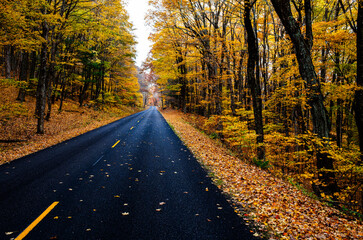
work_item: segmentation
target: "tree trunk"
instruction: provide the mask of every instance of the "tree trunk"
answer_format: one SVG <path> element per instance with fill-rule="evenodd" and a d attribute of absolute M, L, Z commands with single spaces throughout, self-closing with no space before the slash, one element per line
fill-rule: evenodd
<path fill-rule="evenodd" d="M 52 104 L 52 98 L 51 100 L 53 88 L 52 87 L 52 82 L 54 82 L 55 74 L 55 57 L 57 45 L 55 42 L 52 44 L 51 51 L 51 63 L 49 64 L 49 68 L 47 74 L 47 79 L 48 79 L 46 87 L 47 91 L 47 113 L 45 118 L 46 122 L 50 120 Z"/>
<path fill-rule="evenodd" d="M 40 56 L 39 78 L 37 87 L 36 108 L 36 113 L 35 113 L 37 120 L 37 133 L 40 134 L 44 134 L 44 120 L 46 101 L 47 93 L 46 88 L 48 79 L 47 78 L 47 64 L 48 66 L 47 53 L 48 42 L 49 28 L 48 24 L 45 20 L 43 23 L 43 29 L 42 36 L 45 40 L 42 44 L 42 46 Z"/>
<path fill-rule="evenodd" d="M 186 111 L 186 104 L 187 90 L 186 75 L 187 71 L 183 56 L 181 51 L 178 51 L 178 56 L 176 61 L 178 66 L 178 71 L 180 75 L 178 79 L 178 82 L 181 86 L 179 98 L 179 102 L 178 104 L 180 109 L 185 113 Z"/>
<path fill-rule="evenodd" d="M 361 154 L 361 159 L 360 164 L 363 164 L 363 2 L 359 1 L 358 5 L 357 30 L 357 86 L 359 87 L 355 92 L 355 105 L 354 103 L 356 125 L 358 129 L 359 137 L 359 143 Z"/>
<path fill-rule="evenodd" d="M 91 81 L 90 76 L 91 78 L 90 74 L 91 76 L 90 70 L 91 72 L 90 67 L 86 67 L 84 70 L 84 76 L 85 80 L 84 85 L 82 88 L 81 92 L 79 96 L 79 100 L 80 106 L 81 107 L 83 106 L 83 102 L 85 99 L 86 93 L 88 89 L 90 81 Z"/>
<path fill-rule="evenodd" d="M 26 52 L 21 52 L 20 55 L 20 64 L 19 81 L 21 82 L 18 95 L 17 100 L 23 102 L 25 101 L 26 91 L 26 84 L 23 83 L 28 81 L 28 74 L 29 54 Z"/>
<path fill-rule="evenodd" d="M 5 45 L 7 46 L 4 46 L 5 63 L 5 77 L 8 79 L 12 78 L 11 77 L 11 46 L 9 45 Z"/>
<path fill-rule="evenodd" d="M 34 78 L 36 77 L 36 73 L 37 59 L 37 52 L 35 51 L 33 51 L 31 55 L 31 59 L 30 70 L 29 78 L 33 79 Z"/>
<path fill-rule="evenodd" d="M 234 116 L 238 115 L 236 113 L 235 96 L 233 84 L 231 74 L 232 76 L 231 72 L 230 59 L 228 55 L 227 58 L 227 74 L 229 77 L 227 79 L 227 83 L 230 96 L 230 101 L 231 101 L 230 105 L 231 111 L 233 116 Z"/>
<path fill-rule="evenodd" d="M 253 104 L 253 108 L 255 121 L 255 129 L 257 136 L 257 145 L 258 143 L 257 152 L 257 156 L 259 160 L 265 160 L 265 150 L 262 145 L 264 141 L 263 123 L 262 110 L 262 104 L 260 83 L 258 63 L 259 59 L 258 48 L 258 44 L 256 36 L 251 23 L 250 14 L 252 6 L 250 0 L 245 0 L 245 10 L 244 21 L 247 34 L 248 52 L 249 53 L 247 67 L 247 78 L 249 87 L 251 90 Z"/>
<path fill-rule="evenodd" d="M 58 111 L 61 112 L 62 110 L 63 102 L 65 98 L 66 94 L 65 85 L 66 87 L 66 81 L 64 77 L 61 83 L 61 90 L 62 88 L 60 96 L 60 102 Z"/>

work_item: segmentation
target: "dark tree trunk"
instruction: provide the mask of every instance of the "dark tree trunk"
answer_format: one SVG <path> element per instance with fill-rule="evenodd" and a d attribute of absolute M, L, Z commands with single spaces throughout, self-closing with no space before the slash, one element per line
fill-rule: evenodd
<path fill-rule="evenodd" d="M 47 121 L 49 121 L 51 116 L 52 102 L 52 93 L 53 91 L 52 82 L 54 82 L 55 74 L 55 57 L 57 45 L 58 44 L 54 43 L 52 44 L 51 55 L 51 62 L 49 65 L 49 67 L 47 75 L 48 76 L 47 79 L 48 79 L 46 88 L 47 90 L 47 113 L 45 119 Z"/>
<path fill-rule="evenodd" d="M 311 12 L 312 14 L 311 0 L 305 0 L 304 3 L 305 12 L 305 16 L 306 36 L 305 35 L 306 42 L 309 48 L 310 51 L 313 45 L 313 39 L 312 22 L 312 17 Z"/>
<path fill-rule="evenodd" d="M 178 71 L 180 75 L 178 79 L 178 83 L 181 85 L 179 99 L 178 106 L 179 104 L 179 109 L 180 109 L 184 112 L 186 112 L 186 107 L 187 89 L 186 74 L 187 72 L 186 65 L 185 65 L 183 56 L 181 51 L 178 51 L 178 56 L 176 61 L 178 66 Z"/>
<path fill-rule="evenodd" d="M 215 109 L 213 112 L 213 114 L 220 115 L 222 114 L 221 95 L 220 87 L 219 85 L 220 83 L 218 79 L 217 78 L 217 66 L 214 59 L 213 58 L 210 53 L 208 53 L 207 62 L 208 75 L 210 80 L 213 84 L 210 96 L 212 99 L 214 96 L 215 105 Z M 210 111 L 209 114 L 210 116 L 212 113 L 212 111 Z"/>
<path fill-rule="evenodd" d="M 84 69 L 84 75 L 85 79 L 84 86 L 82 88 L 81 92 L 79 96 L 79 100 L 80 106 L 81 107 L 83 106 L 83 102 L 85 99 L 87 89 L 88 91 L 89 84 L 91 80 L 90 78 L 91 76 L 89 75 L 91 75 L 90 71 L 91 71 L 89 67 L 86 67 L 86 69 Z"/>
<path fill-rule="evenodd" d="M 336 139 L 337 145 L 338 147 L 342 147 L 342 129 L 343 109 L 343 104 L 344 104 L 343 100 L 339 97 L 338 96 L 336 108 L 337 109 L 336 118 Z M 339 70 L 340 64 L 340 54 L 338 49 L 336 49 L 335 58 L 335 69 L 336 69 L 334 74 L 336 79 L 336 85 L 340 86 L 342 83 L 342 79 L 343 77 L 341 71 Z M 333 109 L 333 107 L 330 108 Z"/>
<path fill-rule="evenodd" d="M 259 72 L 258 63 L 259 59 L 258 48 L 258 44 L 256 34 L 253 29 L 250 17 L 250 14 L 252 7 L 250 0 L 245 0 L 245 10 L 244 21 L 247 34 L 248 52 L 249 53 L 247 67 L 247 78 L 249 87 L 251 90 L 255 123 L 255 129 L 257 136 L 257 145 L 258 143 L 257 151 L 257 155 L 258 159 L 263 160 L 265 159 L 265 150 L 262 145 L 264 141 L 263 123 L 262 110 L 262 105 L 261 92 Z"/>
<path fill-rule="evenodd" d="M 65 88 L 66 84 L 66 81 L 67 80 L 63 79 L 61 85 L 61 90 L 62 88 L 60 96 L 60 102 L 58 111 L 61 112 L 62 110 L 63 102 L 66 96 L 66 92 Z"/>
<path fill-rule="evenodd" d="M 238 102 L 242 103 L 243 101 L 246 109 L 246 95 L 244 85 L 243 67 L 243 63 L 245 52 L 246 51 L 241 50 L 240 53 L 240 58 L 237 72 L 238 80 L 238 98 Z"/>
<path fill-rule="evenodd" d="M 49 28 L 48 24 L 45 20 L 43 23 L 43 27 L 42 36 L 45 40 L 42 44 L 42 46 L 40 56 L 39 78 L 37 88 L 36 106 L 36 110 L 35 114 L 38 122 L 37 123 L 37 133 L 40 134 L 44 134 L 44 119 L 46 102 L 47 94 L 46 88 L 48 79 L 47 78 L 47 70 L 48 66 L 47 53 L 48 44 Z"/>
<path fill-rule="evenodd" d="M 356 125 L 358 129 L 359 137 L 359 143 L 361 154 L 361 159 L 360 164 L 363 164 L 363 2 L 359 1 L 358 5 L 357 30 L 357 84 L 359 88 L 355 93 L 355 105 L 354 103 Z"/>
<path fill-rule="evenodd" d="M 267 99 L 268 91 L 267 86 L 268 88 L 268 63 L 269 65 L 268 56 L 268 25 L 267 23 L 268 19 L 268 15 L 269 13 L 267 9 L 267 5 L 265 5 L 264 8 L 264 15 L 263 34 L 263 46 L 262 65 L 262 69 L 263 87 L 265 98 L 266 99 Z"/>
<path fill-rule="evenodd" d="M 29 78 L 31 78 L 31 79 L 36 77 L 36 73 L 37 59 L 37 52 L 35 51 L 33 51 L 31 55 L 31 59 L 30 70 Z"/>
<path fill-rule="evenodd" d="M 11 53 L 12 55 L 11 46 L 9 45 L 5 45 L 7 46 L 4 46 L 5 63 L 5 77 L 8 79 L 12 78 L 11 77 Z"/>
<path fill-rule="evenodd" d="M 299 70 L 301 77 L 305 80 L 308 91 L 308 104 L 310 105 L 312 117 L 314 134 L 315 132 L 323 141 L 325 145 L 329 145 L 330 120 L 326 109 L 323 103 L 324 101 L 321 91 L 320 81 L 317 77 L 312 60 L 310 51 L 311 47 L 310 39 L 305 39 L 296 20 L 293 16 L 290 4 L 290 0 L 271 0 L 272 4 L 287 32 L 294 46 L 296 56 L 299 66 Z M 320 179 L 326 187 L 324 187 L 324 191 L 329 192 L 335 192 L 337 188 L 335 181 L 335 175 L 333 171 L 324 171 L 324 169 L 333 170 L 333 160 L 328 154 L 324 153 L 323 149 L 318 149 L 317 156 L 317 166 L 319 173 Z"/>
<path fill-rule="evenodd" d="M 230 105 L 231 111 L 233 116 L 237 116 L 236 111 L 235 96 L 233 84 L 231 76 L 231 69 L 229 56 L 227 56 L 227 75 L 229 75 L 228 79 L 227 80 L 227 87 L 229 90 L 231 104 Z"/>
<path fill-rule="evenodd" d="M 29 55 L 27 52 L 23 52 L 21 53 L 20 54 L 20 66 L 19 77 L 19 81 L 21 82 L 18 95 L 17 100 L 23 102 L 25 101 L 26 91 L 26 84 L 23 84 L 28 81 L 28 73 Z"/>

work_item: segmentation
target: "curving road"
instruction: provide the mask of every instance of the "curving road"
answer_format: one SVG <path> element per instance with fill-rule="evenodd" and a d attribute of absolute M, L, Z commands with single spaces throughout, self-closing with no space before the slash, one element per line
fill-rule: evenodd
<path fill-rule="evenodd" d="M 147 239 L 253 239 L 252 235 L 234 212 L 218 189 L 212 183 L 190 152 L 173 132 L 156 108 L 152 108 L 125 118 L 52 147 L 17 160 L 9 164 L 0 166 L 0 239 L 63 239 L 67 240 L 76 239 Z"/>

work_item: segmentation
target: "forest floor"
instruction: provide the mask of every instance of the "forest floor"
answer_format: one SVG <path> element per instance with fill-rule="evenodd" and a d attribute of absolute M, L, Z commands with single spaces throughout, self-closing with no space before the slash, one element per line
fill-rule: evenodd
<path fill-rule="evenodd" d="M 161 113 L 179 136 L 207 170 L 217 186 L 231 199 L 235 212 L 247 221 L 255 235 L 272 239 L 363 239 L 363 225 L 360 221 L 350 218 L 337 210 L 306 195 L 298 189 L 282 179 L 274 176 L 267 171 L 247 163 L 235 157 L 231 152 L 224 148 L 220 142 L 212 139 L 198 130 L 189 123 L 186 115 L 174 110 L 166 110 Z"/>
<path fill-rule="evenodd" d="M 92 108 L 84 107 L 80 108 L 78 103 L 67 99 L 63 104 L 62 111 L 58 112 L 59 104 L 55 103 L 52 107 L 52 112 L 50 120 L 45 122 L 45 134 L 42 135 L 36 134 L 37 121 L 34 116 L 35 104 L 35 98 L 31 96 L 27 96 L 24 103 L 16 101 L 18 89 L 2 79 L 0 79 L 0 164 L 2 164 L 38 151 L 82 134 L 102 126 L 139 111 L 139 109 L 122 106 L 112 107 L 102 110 L 96 110 Z"/>

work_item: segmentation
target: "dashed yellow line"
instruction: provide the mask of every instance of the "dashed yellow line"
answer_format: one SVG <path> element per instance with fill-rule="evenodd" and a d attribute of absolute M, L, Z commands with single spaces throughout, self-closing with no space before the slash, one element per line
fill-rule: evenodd
<path fill-rule="evenodd" d="M 120 141 L 120 140 L 116 142 L 112 147 L 113 149 Z"/>
<path fill-rule="evenodd" d="M 131 130 L 135 127 L 134 126 L 129 129 Z"/>
<path fill-rule="evenodd" d="M 14 239 L 17 240 L 21 240 L 25 237 L 26 237 L 29 232 L 47 215 L 51 210 L 55 208 L 55 206 L 60 202 L 55 202 L 49 206 L 39 217 L 35 220 L 19 235 Z"/>

